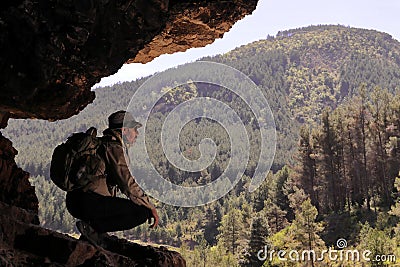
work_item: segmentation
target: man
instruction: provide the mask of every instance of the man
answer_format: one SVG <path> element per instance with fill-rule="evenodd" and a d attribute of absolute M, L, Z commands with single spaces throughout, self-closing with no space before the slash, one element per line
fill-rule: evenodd
<path fill-rule="evenodd" d="M 130 113 L 125 111 L 119 111 L 110 115 L 108 119 L 110 127 L 103 132 L 102 145 L 97 151 L 104 160 L 104 167 L 100 167 L 99 179 L 92 182 L 84 188 L 72 191 L 67 193 L 66 202 L 67 208 L 71 215 L 82 220 L 76 223 L 78 229 L 81 233 L 83 238 L 94 244 L 103 245 L 103 241 L 107 236 L 107 232 L 118 231 L 130 229 L 142 224 L 148 220 L 150 224 L 152 218 L 154 220 L 150 227 L 153 228 L 158 225 L 159 219 L 156 209 L 149 199 L 140 188 L 128 169 L 128 165 L 125 159 L 128 155 L 127 148 L 135 143 L 138 134 L 138 130 L 142 125 L 134 119 Z M 116 197 L 117 188 L 130 199 Z"/>

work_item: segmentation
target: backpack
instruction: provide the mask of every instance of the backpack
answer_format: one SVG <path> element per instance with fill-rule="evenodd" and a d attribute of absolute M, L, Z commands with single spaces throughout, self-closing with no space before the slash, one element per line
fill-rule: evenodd
<path fill-rule="evenodd" d="M 97 138 L 97 128 L 91 127 L 85 132 L 75 133 L 70 136 L 65 143 L 60 144 L 54 149 L 51 162 L 50 171 L 51 180 L 61 189 L 65 191 L 70 191 L 84 187 L 93 181 L 95 181 L 103 174 L 99 171 L 105 169 L 105 164 L 103 159 L 99 156 L 98 151 L 102 143 L 101 138 Z"/>

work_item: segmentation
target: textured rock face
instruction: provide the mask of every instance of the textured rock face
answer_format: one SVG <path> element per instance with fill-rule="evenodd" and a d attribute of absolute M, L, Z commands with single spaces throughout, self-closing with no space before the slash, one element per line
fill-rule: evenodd
<path fill-rule="evenodd" d="M 143 246 L 113 237 L 109 242 L 111 247 L 106 250 L 98 247 L 97 248 L 84 241 L 77 240 L 67 235 L 59 233 L 37 226 L 37 215 L 33 212 L 29 212 L 23 209 L 0 202 L 0 266 L 91 266 L 124 266 L 128 267 L 133 266 L 173 266 L 182 267 L 186 266 L 185 260 L 177 253 L 163 248 L 158 248 L 147 246 Z"/>
<path fill-rule="evenodd" d="M 90 0 L 8 0 L 0 4 L 0 48 L 1 52 L 0 63 L 0 112 L 9 112 L 13 118 L 38 118 L 52 120 L 67 118 L 77 113 L 94 99 L 94 93 L 89 90 L 100 78 L 116 72 L 122 65 L 130 59 L 135 62 L 147 62 L 161 54 L 185 50 L 191 47 L 206 45 L 222 35 L 226 31 L 238 20 L 255 9 L 256 0 L 211 1 L 125 0 L 121 1 L 111 0 L 94 1 Z"/>
<path fill-rule="evenodd" d="M 23 1 L 7 1 L 2 6 L 0 18 L 0 48 L 2 52 L 0 81 L 1 87 L 0 110 L 9 111 L 13 117 L 22 118 L 33 117 L 45 119 L 67 118 L 77 113 L 94 99 L 94 93 L 90 91 L 90 87 L 102 77 L 107 76 L 116 71 L 124 61 L 133 56 L 160 31 L 166 20 L 167 13 L 167 1 L 161 0 L 115 1 L 111 0 L 96 1 L 86 0 L 44 0 L 38 1 L 27 0 Z"/>
<path fill-rule="evenodd" d="M 169 19 L 167 21 L 164 29 L 149 43 L 132 59 L 127 62 L 135 62 L 144 63 L 148 62 L 162 54 L 169 54 L 180 51 L 184 51 L 193 47 L 202 47 L 213 42 L 216 38 L 222 38 L 223 34 L 228 31 L 235 22 L 254 9 L 257 1 L 170 1 Z"/>
<path fill-rule="evenodd" d="M 8 112 L 0 112 L 0 129 L 4 128 L 8 125 L 7 124 L 10 114 Z"/>
<path fill-rule="evenodd" d="M 12 143 L 0 134 L 0 201 L 19 207 L 38 213 L 38 200 L 35 193 L 34 187 L 31 186 L 28 180 L 29 174 L 17 166 L 14 160 L 17 151 L 12 147 Z"/>

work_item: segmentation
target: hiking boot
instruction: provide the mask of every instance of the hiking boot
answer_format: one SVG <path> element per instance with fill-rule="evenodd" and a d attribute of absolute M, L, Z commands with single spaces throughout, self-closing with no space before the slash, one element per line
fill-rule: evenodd
<path fill-rule="evenodd" d="M 97 246 L 98 244 L 99 246 L 99 238 L 98 234 L 87 222 L 83 221 L 78 221 L 77 220 L 76 225 L 81 235 L 80 239 L 87 241 L 93 245 Z"/>
<path fill-rule="evenodd" d="M 90 224 L 84 221 L 79 221 L 75 223 L 78 229 L 81 234 L 80 240 L 88 241 L 90 243 L 95 246 L 100 246 L 104 248 L 106 247 L 106 239 L 111 237 L 106 233 L 99 233 L 90 226 Z"/>

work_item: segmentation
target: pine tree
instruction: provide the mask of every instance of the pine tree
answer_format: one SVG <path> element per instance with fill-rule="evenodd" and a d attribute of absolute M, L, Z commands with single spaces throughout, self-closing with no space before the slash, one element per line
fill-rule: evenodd
<path fill-rule="evenodd" d="M 364 117 L 365 109 L 362 98 L 356 96 L 353 101 L 349 102 L 344 108 L 345 110 L 345 114 L 351 114 L 346 121 L 345 131 L 347 136 L 346 140 L 345 149 L 346 151 L 344 156 L 345 160 L 345 165 L 347 166 L 346 179 L 349 192 L 349 208 L 356 205 L 359 209 L 363 204 L 365 199 L 365 191 L 364 184 L 366 169 L 364 154 L 366 144 L 363 136 L 363 127 L 365 130 L 365 121 Z"/>
<path fill-rule="evenodd" d="M 312 142 L 311 132 L 309 128 L 304 126 L 300 128 L 300 137 L 297 154 L 298 164 L 294 169 L 291 177 L 294 185 L 302 189 L 306 194 L 310 196 L 312 203 L 318 207 L 319 203 L 318 195 L 315 189 L 317 188 L 316 175 L 316 165 L 314 148 Z"/>
<path fill-rule="evenodd" d="M 285 193 L 285 185 L 289 178 L 291 171 L 288 166 L 284 166 L 281 170 L 277 172 L 274 179 L 276 182 L 273 194 L 273 197 L 276 203 L 282 211 L 286 211 L 290 208 L 289 204 L 289 200 L 286 194 Z"/>
<path fill-rule="evenodd" d="M 269 171 L 265 180 L 261 185 L 256 191 L 253 195 L 253 209 L 256 213 L 257 212 L 261 211 L 264 207 L 264 202 L 268 197 L 269 194 L 271 194 L 270 185 L 270 181 L 274 180 L 274 177 L 272 173 L 270 172 Z"/>
<path fill-rule="evenodd" d="M 365 84 L 363 84 L 360 89 L 360 102 L 359 106 L 360 108 L 358 116 L 358 125 L 355 126 L 360 130 L 360 138 L 356 141 L 358 141 L 358 145 L 361 149 L 362 160 L 361 177 L 360 183 L 359 185 L 362 189 L 363 198 L 366 200 L 367 208 L 369 210 L 371 209 L 370 205 L 371 197 L 371 183 L 370 178 L 367 167 L 368 164 L 367 159 L 367 122 L 366 115 L 367 117 L 366 98 L 366 93 Z"/>
<path fill-rule="evenodd" d="M 390 194 L 392 190 L 393 183 L 392 179 L 388 176 L 388 157 L 386 147 L 386 130 L 388 125 L 389 107 L 389 94 L 386 90 L 382 90 L 377 86 L 371 94 L 371 100 L 368 108 L 371 114 L 372 118 L 369 124 L 369 131 L 372 141 L 372 148 L 370 151 L 370 156 L 371 160 L 369 162 L 371 171 L 372 181 L 371 185 L 373 192 L 380 196 L 382 200 L 382 205 L 386 206 L 390 206 L 391 202 L 391 198 Z M 377 206 L 375 202 L 375 207 Z"/>
<path fill-rule="evenodd" d="M 230 208 L 226 215 L 222 216 L 221 225 L 218 229 L 219 233 L 218 238 L 218 245 L 223 247 L 232 254 L 235 255 L 238 251 L 239 246 L 243 247 L 245 246 L 241 243 L 243 239 L 245 231 L 243 221 L 243 215 L 241 210 L 231 207 Z"/>
<path fill-rule="evenodd" d="M 301 246 L 296 248 L 298 251 L 305 250 L 314 251 L 318 251 L 325 247 L 324 241 L 320 238 L 319 234 L 323 229 L 321 223 L 316 222 L 316 220 L 318 213 L 317 209 L 311 204 L 311 201 L 308 197 L 301 205 L 300 209 L 296 211 L 296 215 L 295 219 L 292 224 L 291 229 L 291 234 L 292 238 L 295 242 Z M 311 265 L 314 266 L 314 261 L 311 257 Z"/>
<path fill-rule="evenodd" d="M 264 202 L 264 207 L 262 211 L 263 216 L 265 216 L 266 220 L 267 221 L 270 228 L 271 235 L 272 234 L 274 234 L 278 232 L 287 226 L 287 220 L 285 216 L 286 216 L 287 212 L 281 209 L 280 208 L 274 201 L 269 198 Z"/>
<path fill-rule="evenodd" d="M 341 179 L 338 181 L 339 191 L 340 208 L 340 211 L 344 211 L 346 205 L 349 210 L 351 206 L 350 195 L 350 182 L 349 172 L 346 160 L 348 155 L 347 152 L 348 145 L 347 142 L 348 132 L 347 134 L 348 119 L 348 115 L 345 108 L 338 107 L 332 114 L 332 120 L 333 124 L 336 134 L 337 145 L 336 146 L 336 160 L 338 175 Z"/>
<path fill-rule="evenodd" d="M 209 246 L 207 242 L 204 238 L 205 237 L 200 237 L 197 241 L 199 245 L 198 247 L 197 247 L 199 251 L 200 261 L 203 263 L 198 266 L 201 266 L 206 267 L 208 259 L 207 254 L 208 256 Z"/>
<path fill-rule="evenodd" d="M 262 266 L 264 261 L 260 261 L 257 256 L 258 251 L 264 248 L 268 243 L 268 238 L 270 233 L 268 223 L 266 216 L 263 212 L 258 212 L 255 216 L 252 222 L 251 227 L 251 231 L 250 240 L 245 250 L 246 251 L 245 255 L 245 259 L 242 261 L 241 266 L 250 266 L 248 267 Z"/>
<path fill-rule="evenodd" d="M 290 210 L 288 211 L 289 215 L 291 212 L 294 216 L 288 215 L 290 216 L 287 216 L 290 222 L 292 217 L 294 220 L 295 214 L 295 212 L 300 209 L 302 203 L 309 197 L 304 191 L 304 190 L 295 185 L 292 179 L 290 179 L 286 182 L 285 187 L 285 195 L 287 195 L 289 202 Z"/>
<path fill-rule="evenodd" d="M 340 167 L 341 165 L 341 159 L 340 155 L 341 151 L 340 142 L 338 142 L 338 138 L 331 118 L 328 110 L 324 110 L 322 117 L 322 123 L 321 130 L 317 135 L 319 150 L 318 150 L 319 158 L 318 162 L 319 168 L 319 179 L 321 179 L 321 184 L 326 184 L 323 191 L 323 196 L 324 204 L 322 208 L 317 206 L 320 210 L 327 211 L 333 211 L 338 212 L 344 207 L 345 199 L 341 193 L 342 183 Z"/>

